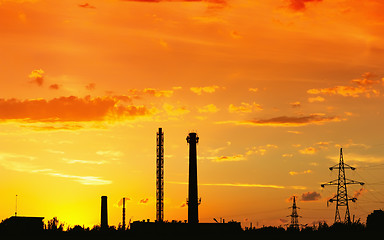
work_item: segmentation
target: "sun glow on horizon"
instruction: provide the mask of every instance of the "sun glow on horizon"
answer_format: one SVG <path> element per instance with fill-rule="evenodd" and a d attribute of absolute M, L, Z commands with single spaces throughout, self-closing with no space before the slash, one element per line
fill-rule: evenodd
<path fill-rule="evenodd" d="M 0 48 L 2 55 L 0 77 L 0 193 L 0 220 L 15 215 L 15 195 L 18 195 L 18 214 L 25 216 L 44 216 L 46 221 L 55 217 L 71 226 L 78 224 L 91 227 L 100 223 L 100 196 L 108 196 L 109 224 L 117 226 L 121 221 L 120 199 L 127 196 L 127 220 L 155 219 L 156 204 L 156 130 L 162 126 L 165 136 L 165 220 L 187 220 L 188 147 L 185 139 L 190 130 L 196 130 L 201 138 L 198 147 L 198 174 L 201 222 L 213 222 L 213 218 L 234 219 L 244 224 L 255 223 L 278 226 L 289 212 L 286 199 L 297 195 L 303 224 L 309 224 L 324 219 L 332 223 L 334 208 L 326 208 L 326 199 L 332 197 L 334 189 L 320 190 L 320 183 L 333 179 L 328 169 L 338 158 L 337 153 L 343 146 L 347 163 L 358 168 L 355 177 L 368 183 L 363 191 L 351 185 L 349 192 L 358 196 L 358 201 L 352 205 L 351 212 L 363 221 L 370 212 L 381 207 L 378 202 L 384 189 L 379 183 L 384 159 L 382 134 L 384 87 L 382 13 L 384 5 L 381 1 L 319 1 L 283 0 L 260 1 L 226 0 L 158 0 L 154 1 L 128 0 L 81 2 L 73 0 L 54 2 L 43 0 L 0 0 Z"/>

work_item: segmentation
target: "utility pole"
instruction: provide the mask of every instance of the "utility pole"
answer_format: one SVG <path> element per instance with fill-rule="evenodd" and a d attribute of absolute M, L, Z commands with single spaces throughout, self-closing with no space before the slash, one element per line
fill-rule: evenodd
<path fill-rule="evenodd" d="M 289 214 L 287 217 L 291 217 L 291 222 L 289 226 L 291 228 L 298 229 L 299 227 L 298 218 L 302 216 L 298 216 L 297 209 L 301 209 L 300 208 L 296 206 L 296 196 L 293 196 L 293 202 L 292 207 L 288 207 L 291 208 L 292 208 L 292 212 L 290 216 Z"/>
<path fill-rule="evenodd" d="M 17 199 L 18 195 L 16 194 L 15 208 L 15 218 L 17 215 Z"/>
<path fill-rule="evenodd" d="M 328 185 L 337 185 L 337 192 L 335 196 L 328 200 L 327 204 L 336 201 L 336 207 L 334 223 L 335 222 L 351 223 L 350 213 L 349 208 L 348 202 L 350 201 L 354 202 L 358 199 L 354 197 L 353 198 L 349 197 L 347 193 L 347 184 L 357 184 L 364 185 L 364 182 L 361 182 L 349 179 L 346 178 L 345 169 L 355 170 L 356 168 L 344 163 L 343 156 L 342 148 L 340 148 L 340 156 L 339 163 L 329 168 L 331 171 L 338 168 L 338 179 L 336 179 L 324 184 L 321 184 L 322 189 L 323 188 Z M 339 207 L 346 207 L 344 220 L 342 221 L 341 219 Z"/>

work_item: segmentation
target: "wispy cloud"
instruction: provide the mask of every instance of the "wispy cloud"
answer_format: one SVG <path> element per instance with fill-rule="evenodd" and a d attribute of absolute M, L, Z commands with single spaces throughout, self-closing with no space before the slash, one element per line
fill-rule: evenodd
<path fill-rule="evenodd" d="M 198 95 L 202 95 L 204 93 L 214 93 L 217 89 L 221 88 L 220 87 L 216 85 L 211 85 L 213 86 L 196 87 L 191 87 L 190 89 L 192 92 L 197 94 Z"/>
<path fill-rule="evenodd" d="M 142 90 L 136 89 L 131 89 L 130 88 L 129 93 L 135 97 L 140 97 L 144 95 L 147 95 L 157 97 L 165 97 L 169 98 L 170 97 L 174 94 L 175 90 L 176 90 L 180 89 L 177 87 L 175 87 L 171 90 L 161 90 L 153 88 L 146 88 Z"/>
<path fill-rule="evenodd" d="M 317 149 L 313 147 L 309 147 L 299 150 L 300 153 L 306 155 L 312 155 L 316 153 L 317 151 Z"/>
<path fill-rule="evenodd" d="M 84 176 L 72 175 L 55 172 L 48 172 L 47 175 L 58 177 L 71 179 L 84 185 L 102 185 L 111 184 L 112 182 L 113 181 L 102 179 L 101 177 L 91 176 Z"/>
<path fill-rule="evenodd" d="M 86 160 L 74 159 L 62 158 L 62 160 L 69 164 L 84 164 L 99 165 L 104 164 L 107 162 L 103 160 L 98 161 L 92 160 Z"/>
<path fill-rule="evenodd" d="M 238 120 L 220 121 L 215 123 L 220 124 L 230 124 L 241 125 L 260 126 L 283 127 L 296 127 L 309 125 L 311 124 L 320 125 L 331 122 L 337 122 L 344 121 L 347 119 L 335 116 L 328 117 L 321 113 L 315 113 L 305 116 L 293 117 L 283 116 L 272 118 L 267 119 L 243 120 Z"/>
<path fill-rule="evenodd" d="M 273 144 L 266 144 L 268 145 L 259 146 L 255 146 L 247 148 L 245 153 L 241 154 L 229 155 L 216 156 L 206 157 L 200 157 L 202 158 L 210 160 L 213 162 L 235 162 L 247 160 L 248 156 L 253 155 L 257 155 L 255 154 L 262 156 L 267 152 L 267 149 L 275 149 L 279 147 Z M 214 149 L 210 151 L 211 153 L 216 154 L 220 151 L 221 151 L 226 148 L 225 147 L 221 147 L 221 148 Z M 228 146 L 231 145 L 229 141 Z"/>
<path fill-rule="evenodd" d="M 167 114 L 168 115 L 174 117 L 176 117 L 184 115 L 189 113 L 191 111 L 184 106 L 176 106 L 166 103 L 164 103 L 163 106 L 163 108 Z"/>
<path fill-rule="evenodd" d="M 238 154 L 237 155 L 229 156 L 225 156 L 213 157 L 209 158 L 213 161 L 211 162 L 234 162 L 246 160 L 245 156 L 242 154 Z"/>
<path fill-rule="evenodd" d="M 237 183 L 199 183 L 199 186 L 210 186 L 229 187 L 237 187 L 256 188 L 264 188 L 283 189 L 298 189 L 303 190 L 307 188 L 304 186 L 285 186 L 281 185 L 263 184 L 257 184 Z M 167 183 L 176 184 L 188 185 L 188 182 L 181 182 L 171 181 L 167 181 Z"/>
<path fill-rule="evenodd" d="M 111 184 L 113 181 L 103 179 L 103 178 L 95 176 L 84 176 L 65 174 L 50 168 L 42 168 L 32 162 L 36 157 L 16 154 L 10 153 L 0 153 L 0 166 L 1 166 L 9 170 L 21 172 L 32 173 L 38 173 L 56 177 L 67 178 L 85 185 L 102 185 Z"/>
<path fill-rule="evenodd" d="M 355 85 L 342 85 L 326 88 L 321 88 L 309 89 L 306 93 L 317 95 L 321 94 L 326 95 L 337 95 L 345 97 L 354 97 L 352 98 L 364 97 L 368 98 L 376 96 L 380 96 L 380 90 L 374 87 L 376 85 L 380 86 L 383 80 L 376 80 L 368 79 L 374 75 L 365 73 L 361 76 L 363 77 L 358 79 L 354 79 L 350 82 Z M 317 98 L 310 98 L 314 101 L 322 101 L 325 99 L 321 98 L 315 97 Z"/>
<path fill-rule="evenodd" d="M 92 9 L 96 9 L 96 7 L 88 3 L 83 3 L 85 4 L 78 4 L 79 7 L 84 8 Z"/>
<path fill-rule="evenodd" d="M 201 113 L 215 113 L 219 111 L 219 110 L 216 105 L 212 104 L 207 104 L 209 105 L 206 105 L 200 108 L 198 108 L 198 112 Z"/>
<path fill-rule="evenodd" d="M 251 113 L 255 111 L 260 111 L 264 109 L 261 106 L 261 105 L 254 103 L 256 102 L 250 103 L 242 102 L 240 105 L 236 106 L 234 104 L 230 104 L 228 108 L 228 111 L 231 113 Z"/>
<path fill-rule="evenodd" d="M 288 173 L 292 176 L 305 174 L 309 174 L 313 172 L 310 170 L 306 170 L 304 171 L 299 172 L 295 171 L 291 171 Z"/>

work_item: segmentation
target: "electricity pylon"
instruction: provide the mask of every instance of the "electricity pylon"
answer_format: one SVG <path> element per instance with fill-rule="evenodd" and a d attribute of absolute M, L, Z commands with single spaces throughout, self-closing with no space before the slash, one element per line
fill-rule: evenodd
<path fill-rule="evenodd" d="M 329 182 L 321 185 L 322 189 L 327 185 L 337 185 L 337 192 L 335 196 L 328 200 L 327 204 L 328 206 L 328 202 L 332 203 L 332 202 L 336 201 L 336 205 L 335 218 L 334 223 L 338 222 L 351 223 L 350 213 L 349 208 L 348 202 L 350 201 L 354 202 L 358 199 L 354 197 L 349 197 L 347 193 L 347 184 L 357 184 L 364 185 L 364 182 L 354 181 L 356 180 L 347 179 L 345 173 L 345 169 L 355 170 L 356 168 L 344 163 L 343 156 L 342 148 L 340 148 L 340 158 L 339 163 L 329 168 L 330 170 L 337 169 L 339 170 L 338 175 L 338 179 Z M 338 207 L 346 207 L 344 221 L 341 220 L 340 212 Z"/>
<path fill-rule="evenodd" d="M 292 207 L 288 207 L 291 208 L 292 208 L 292 212 L 290 216 L 289 214 L 287 217 L 291 217 L 291 222 L 289 226 L 291 228 L 298 229 L 299 227 L 298 218 L 302 216 L 298 216 L 297 209 L 301 209 L 300 208 L 296 206 L 296 196 L 293 196 L 293 202 Z"/>

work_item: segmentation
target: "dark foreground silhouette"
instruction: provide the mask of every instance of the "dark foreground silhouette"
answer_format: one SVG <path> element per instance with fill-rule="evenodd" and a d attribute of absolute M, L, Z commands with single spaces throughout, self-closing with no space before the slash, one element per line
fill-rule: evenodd
<path fill-rule="evenodd" d="M 96 225 L 92 228 L 87 228 L 77 225 L 64 229 L 64 224 L 59 222 L 56 217 L 43 224 L 43 218 L 35 217 L 11 217 L 0 222 L 0 239 L 4 236 L 8 237 L 25 235 L 29 237 L 37 236 L 44 239 L 184 239 L 190 237 L 201 239 L 282 239 L 288 237 L 294 237 L 297 239 L 307 239 L 313 237 L 328 237 L 332 239 L 336 236 L 350 237 L 353 239 L 364 237 L 364 239 L 376 238 L 384 233 L 384 212 L 381 210 L 376 210 L 367 217 L 367 224 L 360 223 L 360 221 L 349 223 L 336 223 L 332 225 L 322 222 L 312 226 L 305 226 L 298 228 L 289 228 L 266 226 L 259 228 L 251 228 L 241 229 L 239 223 L 235 222 L 223 224 L 219 223 L 205 224 L 190 224 L 178 222 L 162 223 L 133 222 L 130 229 L 125 230 L 120 227 L 110 226 L 106 229 L 101 229 L 99 225 Z"/>

